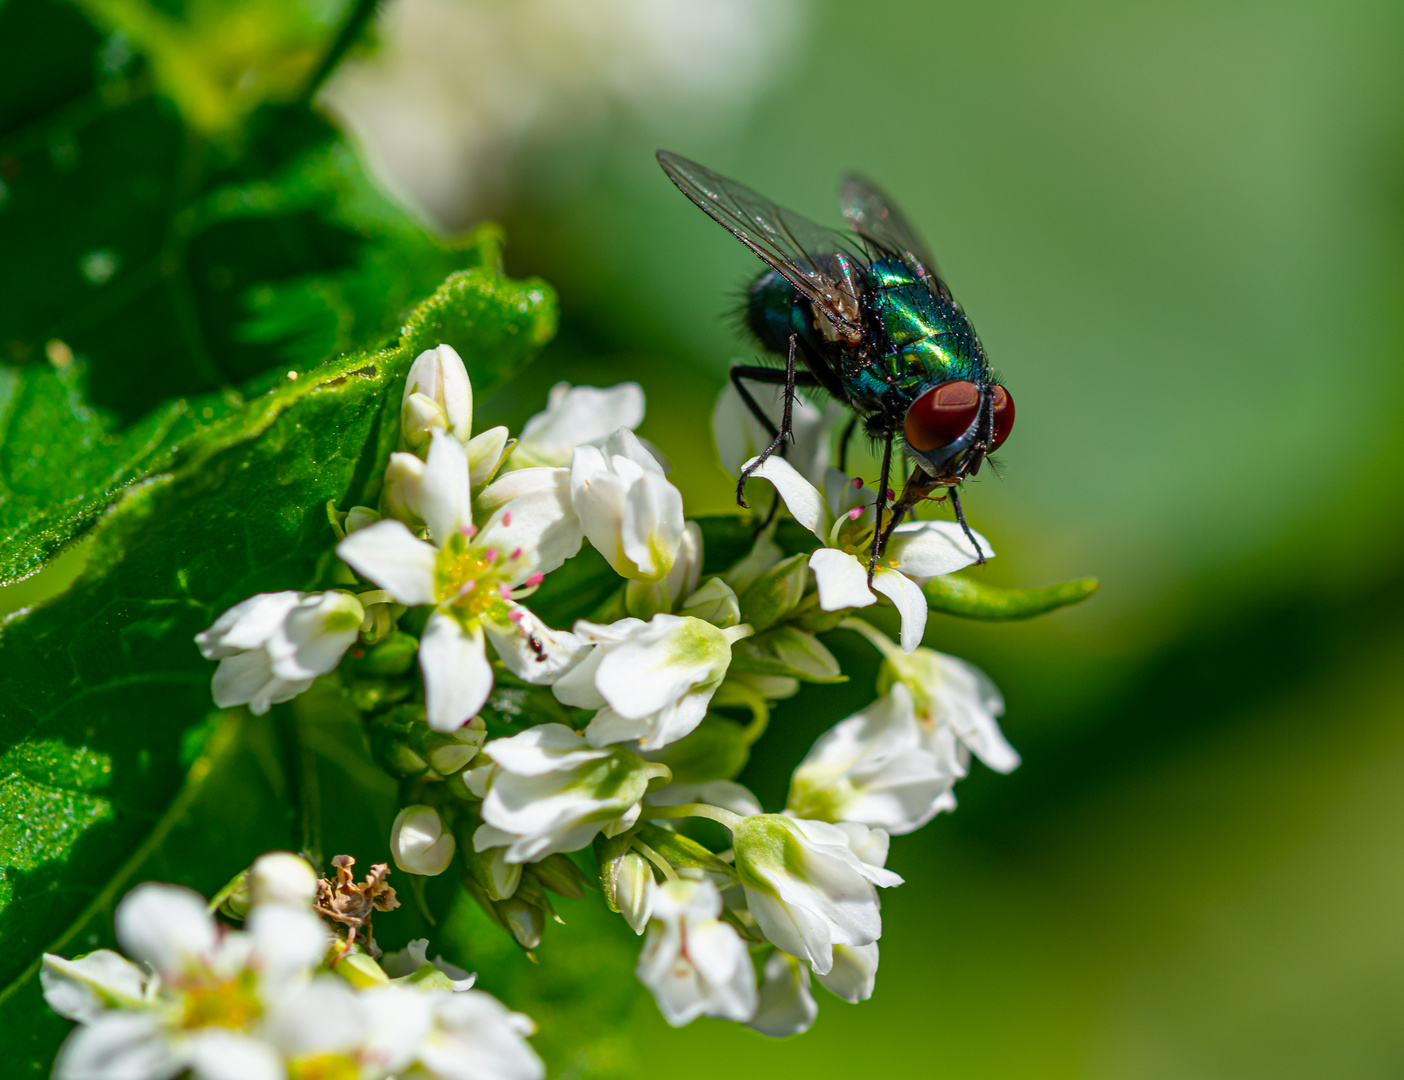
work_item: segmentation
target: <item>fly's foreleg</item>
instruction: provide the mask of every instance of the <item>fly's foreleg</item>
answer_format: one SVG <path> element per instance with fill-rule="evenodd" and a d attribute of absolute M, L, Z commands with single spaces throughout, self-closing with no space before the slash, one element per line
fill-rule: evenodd
<path fill-rule="evenodd" d="M 867 573 L 867 584 L 871 587 L 878 559 L 886 545 L 887 538 L 896 519 L 895 515 L 884 529 L 883 517 L 889 500 L 889 484 L 894 433 L 887 432 L 885 441 L 875 510 L 876 514 L 873 539 Z"/>
<path fill-rule="evenodd" d="M 737 485 L 737 501 L 740 506 L 747 507 L 744 497 L 744 487 L 751 474 L 792 436 L 792 417 L 796 386 L 814 386 L 818 383 L 810 373 L 796 371 L 797 334 L 791 333 L 786 366 L 783 371 L 759 366 L 737 365 L 730 370 L 730 378 L 738 393 L 750 411 L 773 437 L 771 444 L 753 461 L 743 469 Z M 779 427 L 768 417 L 745 385 L 745 381 L 784 385 L 782 417 Z"/>

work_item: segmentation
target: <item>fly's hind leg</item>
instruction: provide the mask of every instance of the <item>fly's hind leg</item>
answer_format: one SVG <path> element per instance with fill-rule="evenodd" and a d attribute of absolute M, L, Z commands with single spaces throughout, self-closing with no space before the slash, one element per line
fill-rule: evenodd
<path fill-rule="evenodd" d="M 785 370 L 749 365 L 736 365 L 730 369 L 730 378 L 738 393 L 750 411 L 773 437 L 771 444 L 752 462 L 742 470 L 737 487 L 737 503 L 744 508 L 749 508 L 744 498 L 744 487 L 751 474 L 792 436 L 792 421 L 793 405 L 797 386 L 817 386 L 818 382 L 809 372 L 796 372 L 796 352 L 799 335 L 791 333 Z M 782 421 L 778 428 L 759 405 L 745 385 L 745 381 L 784 386 Z"/>

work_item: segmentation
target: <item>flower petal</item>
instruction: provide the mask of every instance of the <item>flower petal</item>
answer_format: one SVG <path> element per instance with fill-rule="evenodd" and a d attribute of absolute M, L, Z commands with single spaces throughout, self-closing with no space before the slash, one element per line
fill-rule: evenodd
<path fill-rule="evenodd" d="M 101 949 L 71 961 L 45 952 L 40 976 L 44 999 L 52 1010 L 69 1019 L 91 1023 L 106 1010 L 116 1007 L 135 1008 L 141 1004 L 147 977 L 145 971 L 113 950 Z"/>
<path fill-rule="evenodd" d="M 481 709 L 494 685 L 492 669 L 486 657 L 484 636 L 480 626 L 468 631 L 452 616 L 436 611 L 428 620 L 419 645 L 419 661 L 425 684 L 426 720 L 433 730 L 448 732 L 457 730 Z"/>
<path fill-rule="evenodd" d="M 161 1018 L 156 1012 L 116 1010 L 101 1015 L 95 1022 L 76 1028 L 61 1048 L 53 1070 L 54 1080 L 168 1080 L 185 1070 L 186 1064 L 169 1039 Z"/>
<path fill-rule="evenodd" d="M 536 685 L 550 685 L 575 666 L 591 647 L 571 633 L 552 629 L 525 607 L 516 606 L 511 622 L 501 623 L 485 620 L 482 625 L 498 656 L 513 674 L 524 681 Z"/>
<path fill-rule="evenodd" d="M 925 595 L 918 584 L 900 572 L 880 566 L 874 574 L 873 589 L 888 597 L 899 611 L 901 618 L 900 644 L 905 652 L 909 653 L 918 647 L 924 634 L 927 618 L 928 608 Z"/>
<path fill-rule="evenodd" d="M 955 572 L 976 562 L 978 556 L 960 524 L 948 521 L 919 521 L 899 525 L 894 530 L 883 562 L 895 562 L 898 570 L 921 583 L 936 576 Z M 983 536 L 975 533 L 986 559 L 994 557 L 993 549 Z"/>
<path fill-rule="evenodd" d="M 783 458 L 773 454 L 752 473 L 752 477 L 767 479 L 773 484 L 793 518 L 800 524 L 824 541 L 833 523 L 833 518 L 823 494 Z M 749 465 L 757 459 L 753 458 L 745 464 Z"/>
<path fill-rule="evenodd" d="M 130 956 L 148 963 L 159 974 L 165 976 L 182 971 L 187 966 L 209 956 L 215 948 L 217 937 L 214 921 L 207 913 L 205 900 L 191 889 L 148 882 L 137 886 L 123 898 L 115 913 L 115 931 L 123 951 Z"/>
<path fill-rule="evenodd" d="M 435 574 L 437 554 L 433 546 L 415 537 L 402 522 L 387 519 L 348 535 L 339 542 L 336 549 L 338 555 L 358 573 L 387 591 L 397 602 L 409 606 L 433 603 L 435 599 Z"/>
<path fill-rule="evenodd" d="M 584 444 L 600 442 L 620 428 L 635 429 L 642 421 L 645 410 L 645 395 L 637 383 L 627 382 L 605 389 L 586 386 L 572 386 L 562 381 L 549 391 L 547 408 L 529 419 L 522 428 L 519 442 L 510 462 L 512 468 L 536 465 L 568 466 L 574 447 Z"/>
<path fill-rule="evenodd" d="M 460 528 L 472 522 L 470 497 L 468 457 L 462 445 L 447 431 L 435 428 L 427 457 L 425 469 L 419 484 L 418 514 L 425 522 L 435 543 L 442 547 L 449 536 Z"/>
<path fill-rule="evenodd" d="M 876 602 L 876 597 L 868 587 L 866 567 L 856 556 L 836 549 L 820 548 L 811 555 L 808 566 L 814 571 L 821 609 L 831 611 L 870 606 Z"/>

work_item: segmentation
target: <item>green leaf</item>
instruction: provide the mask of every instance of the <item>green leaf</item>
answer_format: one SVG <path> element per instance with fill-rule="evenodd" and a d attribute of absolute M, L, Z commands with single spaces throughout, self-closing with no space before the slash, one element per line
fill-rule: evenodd
<path fill-rule="evenodd" d="M 114 945 L 112 911 L 128 890 L 145 879 L 189 886 L 207 896 L 264 850 L 295 847 L 295 823 L 287 808 L 288 780 L 280 767 L 278 741 L 270 719 L 215 713 L 215 725 L 203 751 L 191 767 L 179 795 L 159 818 L 149 823 L 143 840 L 115 870 L 96 880 L 89 902 L 47 943 L 47 949 L 70 957 Z M 0 1052 L 10 1076 L 46 1076 L 56 1050 L 73 1025 L 51 1011 L 43 1001 L 38 978 L 38 953 L 25 956 L 27 967 L 0 985 Z M 92 787 L 91 782 L 70 776 L 76 787 Z"/>
<path fill-rule="evenodd" d="M 156 93 L 158 84 L 174 94 L 147 21 L 163 18 L 138 0 L 93 0 L 124 32 L 104 38 L 69 5 L 55 0 L 12 0 L 0 6 L 0 275 L 7 285 L 0 330 L 0 585 L 31 573 L 94 520 L 124 486 L 170 466 L 182 445 L 241 409 L 246 399 L 338 352 L 392 339 L 414 304 L 456 268 L 499 266 L 500 236 L 493 226 L 450 242 L 433 237 L 373 188 L 354 153 L 306 106 L 266 107 L 251 117 L 241 140 L 212 144 Z M 301 5 L 259 0 L 210 5 L 191 0 L 179 43 L 209 35 L 206 51 L 242 50 L 240 64 L 316 39 L 315 61 L 336 35 L 337 0 L 312 18 Z M 242 43 L 218 36 L 233 20 L 253 27 Z M 306 24 L 279 30 L 268 6 Z M 131 51 L 134 43 L 154 50 L 151 63 Z M 246 69 L 235 66 L 207 72 L 211 79 Z"/>
<path fill-rule="evenodd" d="M 1041 588 L 1005 588 L 949 575 L 933 579 L 922 587 L 931 610 L 966 618 L 993 621 L 1009 621 L 1033 618 L 1083 601 L 1094 595 L 1100 587 L 1097 578 L 1079 579 Z"/>
<path fill-rule="evenodd" d="M 344 507 L 366 497 L 367 484 L 394 445 L 399 398 L 408 364 L 426 346 L 448 341 L 464 355 L 476 389 L 488 393 L 534 354 L 555 329 L 555 298 L 540 281 L 513 282 L 485 268 L 456 273 L 410 317 L 396 346 L 335 359 L 260 396 L 186 440 L 165 470 L 125 489 L 92 528 L 89 564 L 75 585 L 47 605 L 14 616 L 0 628 L 0 963 L 0 988 L 8 985 L 81 914 L 144 841 L 180 786 L 182 735 L 208 715 L 211 665 L 200 657 L 191 638 L 225 608 L 256 592 L 302 587 L 317 577 L 319 561 L 334 542 L 325 510 L 329 499 Z"/>

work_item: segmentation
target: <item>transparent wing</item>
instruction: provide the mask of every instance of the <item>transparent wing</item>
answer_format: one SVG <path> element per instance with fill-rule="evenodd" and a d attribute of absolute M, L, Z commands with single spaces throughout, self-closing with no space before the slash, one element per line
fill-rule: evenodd
<path fill-rule="evenodd" d="M 848 174 L 840 185 L 840 207 L 845 217 L 864 240 L 884 251 L 896 254 L 935 291 L 949 298 L 950 291 L 940 277 L 934 259 L 912 226 L 880 188 L 860 174 Z"/>
<path fill-rule="evenodd" d="M 693 202 L 787 280 L 828 316 L 842 332 L 861 333 L 857 270 L 870 264 L 870 258 L 852 236 L 832 230 L 773 202 L 753 190 L 678 155 L 660 149 L 657 156 L 661 166 L 678 188 Z"/>

